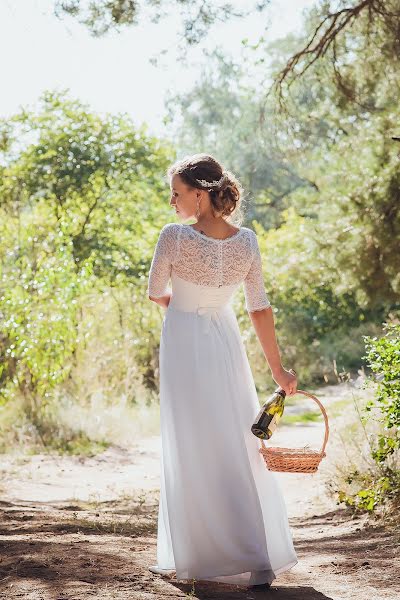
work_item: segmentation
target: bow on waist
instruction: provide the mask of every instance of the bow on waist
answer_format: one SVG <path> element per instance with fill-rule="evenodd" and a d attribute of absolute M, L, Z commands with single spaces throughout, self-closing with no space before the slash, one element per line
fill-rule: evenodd
<path fill-rule="evenodd" d="M 211 320 L 216 318 L 218 315 L 218 307 L 199 307 L 197 310 L 197 314 L 201 316 L 202 316 L 203 322 L 203 332 L 207 333 L 211 330 L 210 329 Z"/>

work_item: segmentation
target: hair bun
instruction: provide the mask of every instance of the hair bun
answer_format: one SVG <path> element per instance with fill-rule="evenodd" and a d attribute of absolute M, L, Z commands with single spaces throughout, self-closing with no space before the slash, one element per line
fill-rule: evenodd
<path fill-rule="evenodd" d="M 231 183 L 231 180 L 227 171 L 223 171 L 222 174 L 222 176 L 220 180 L 220 184 L 219 188 L 221 191 L 226 188 L 227 185 Z"/>
<path fill-rule="evenodd" d="M 213 211 L 215 215 L 230 217 L 234 211 L 236 217 L 242 218 L 241 212 L 239 210 L 243 189 L 239 181 L 232 172 L 223 168 L 221 164 L 211 155 L 202 153 L 184 157 L 169 167 L 167 172 L 170 177 L 178 174 L 185 184 L 191 187 L 206 190 L 209 192 Z"/>

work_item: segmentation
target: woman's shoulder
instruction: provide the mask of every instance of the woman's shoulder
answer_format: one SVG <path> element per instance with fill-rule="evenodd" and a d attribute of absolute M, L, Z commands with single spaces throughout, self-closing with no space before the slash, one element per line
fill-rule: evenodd
<path fill-rule="evenodd" d="M 246 227 L 241 227 L 241 230 L 245 230 L 244 231 L 247 235 L 247 237 L 251 239 L 253 242 L 257 240 L 257 234 L 253 229 Z"/>
<path fill-rule="evenodd" d="M 171 223 L 168 223 L 163 226 L 160 232 L 160 235 L 167 236 L 167 237 L 176 236 L 180 231 L 181 224 L 177 223 Z"/>
<path fill-rule="evenodd" d="M 252 246 L 253 246 L 257 237 L 255 231 L 248 227 L 242 226 L 240 227 L 240 231 L 242 234 L 242 240 L 243 238 Z"/>
<path fill-rule="evenodd" d="M 241 225 L 240 230 L 244 230 L 243 231 L 248 233 L 250 235 L 255 235 L 255 234 L 254 230 L 251 229 L 247 227 L 243 226 L 242 227 Z"/>

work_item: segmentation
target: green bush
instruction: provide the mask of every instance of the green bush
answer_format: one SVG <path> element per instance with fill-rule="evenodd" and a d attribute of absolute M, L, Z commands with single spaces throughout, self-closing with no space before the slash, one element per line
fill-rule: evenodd
<path fill-rule="evenodd" d="M 400 499 L 400 436 L 399 432 L 400 418 L 400 323 L 383 323 L 384 336 L 364 336 L 366 353 L 364 357 L 371 372 L 371 376 L 367 381 L 365 387 L 373 387 L 374 393 L 371 399 L 366 402 L 361 415 L 361 420 L 364 427 L 371 425 L 374 430 L 374 434 L 369 436 L 369 453 L 373 464 L 366 469 L 353 468 L 347 475 L 344 483 L 351 486 L 352 492 L 341 489 L 337 490 L 338 494 L 338 500 L 354 508 L 371 512 L 391 502 L 396 512 Z"/>
<path fill-rule="evenodd" d="M 388 457 L 397 451 L 400 445 L 400 323 L 384 323 L 385 335 L 381 338 L 365 336 L 366 353 L 365 357 L 378 385 L 376 396 L 366 406 L 367 411 L 378 406 L 382 415 L 384 429 L 384 433 L 379 435 L 377 445 L 372 454 L 374 460 L 380 463 L 384 463 Z"/>

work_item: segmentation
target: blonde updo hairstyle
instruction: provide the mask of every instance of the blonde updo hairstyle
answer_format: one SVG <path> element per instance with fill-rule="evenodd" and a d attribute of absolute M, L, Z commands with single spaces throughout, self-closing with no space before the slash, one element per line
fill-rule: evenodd
<path fill-rule="evenodd" d="M 204 153 L 200 153 L 189 156 L 177 161 L 167 169 L 167 175 L 170 179 L 173 175 L 179 175 L 183 182 L 193 188 L 207 190 L 210 195 L 210 199 L 214 216 L 218 216 L 227 217 L 226 220 L 231 223 L 240 226 L 243 220 L 242 205 L 243 188 L 237 178 L 229 171 L 223 168 L 221 164 L 212 156 Z M 220 181 L 219 186 L 207 186 L 206 182 L 211 183 L 215 181 Z"/>

